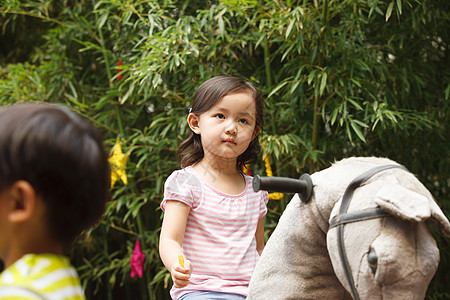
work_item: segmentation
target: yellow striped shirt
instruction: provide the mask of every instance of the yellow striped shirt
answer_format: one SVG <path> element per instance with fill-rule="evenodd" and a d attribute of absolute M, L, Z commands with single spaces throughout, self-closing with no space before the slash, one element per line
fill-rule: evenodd
<path fill-rule="evenodd" d="M 77 272 L 66 257 L 50 254 L 27 254 L 10 266 L 0 274 L 0 300 L 35 300 L 39 299 L 58 300 L 85 300 Z"/>

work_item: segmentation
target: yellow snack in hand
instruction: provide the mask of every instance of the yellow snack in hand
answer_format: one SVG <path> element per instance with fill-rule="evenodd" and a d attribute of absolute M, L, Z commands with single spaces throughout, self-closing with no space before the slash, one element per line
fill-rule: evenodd
<path fill-rule="evenodd" d="M 178 257 L 179 263 L 184 269 L 184 260 L 182 255 L 181 255 L 179 256 Z"/>

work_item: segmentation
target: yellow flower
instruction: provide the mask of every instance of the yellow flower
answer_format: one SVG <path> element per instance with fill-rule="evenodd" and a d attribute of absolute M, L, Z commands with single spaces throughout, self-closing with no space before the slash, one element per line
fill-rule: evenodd
<path fill-rule="evenodd" d="M 269 199 L 272 200 L 279 200 L 284 197 L 284 194 L 283 193 L 273 192 L 274 193 L 269 193 Z"/>
<path fill-rule="evenodd" d="M 269 155 L 266 155 L 264 159 L 265 163 L 266 172 L 267 176 L 272 177 L 273 175 L 272 169 L 271 168 Z M 274 200 L 279 200 L 284 197 L 284 195 L 283 193 L 273 192 L 274 193 L 269 193 L 269 199 Z"/>
<path fill-rule="evenodd" d="M 246 175 L 251 175 L 250 169 L 250 165 L 248 164 L 244 164 L 243 169 L 243 173 L 248 174 Z"/>
<path fill-rule="evenodd" d="M 266 172 L 267 176 L 272 177 L 273 175 L 270 163 L 270 160 L 269 155 L 266 155 L 264 159 L 265 163 Z"/>
<path fill-rule="evenodd" d="M 112 156 L 108 159 L 111 166 L 111 187 L 113 187 L 119 177 L 125 185 L 128 183 L 125 168 L 127 159 L 128 159 L 130 154 L 125 155 L 122 151 L 121 146 L 118 139 L 117 141 L 116 139 L 116 144 L 114 145 L 113 152 Z"/>

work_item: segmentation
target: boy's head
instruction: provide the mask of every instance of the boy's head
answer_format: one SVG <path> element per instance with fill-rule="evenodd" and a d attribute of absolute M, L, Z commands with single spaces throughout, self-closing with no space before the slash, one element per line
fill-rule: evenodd
<path fill-rule="evenodd" d="M 45 211 L 45 220 L 50 236 L 62 245 L 67 246 L 83 231 L 98 221 L 104 211 L 105 204 L 109 196 L 110 178 L 110 172 L 106 154 L 103 150 L 101 136 L 94 126 L 86 119 L 64 107 L 50 104 L 24 103 L 0 108 L 0 193 L 12 188 L 17 182 L 29 184 L 33 191 L 42 201 Z M 20 209 L 19 202 L 16 207 Z"/>

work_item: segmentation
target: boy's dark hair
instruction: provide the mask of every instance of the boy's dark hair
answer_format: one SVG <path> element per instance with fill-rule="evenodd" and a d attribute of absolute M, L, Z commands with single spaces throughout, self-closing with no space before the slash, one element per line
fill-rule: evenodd
<path fill-rule="evenodd" d="M 0 190 L 10 187 L 17 180 L 25 180 L 33 186 L 38 196 L 42 197 L 46 207 L 48 229 L 51 235 L 65 246 L 69 246 L 78 235 L 84 230 L 95 224 L 104 212 L 106 202 L 109 198 L 110 180 L 110 171 L 106 153 L 103 148 L 101 136 L 95 127 L 86 119 L 62 106 L 39 103 L 23 103 L 0 108 Z"/>
<path fill-rule="evenodd" d="M 262 98 L 259 92 L 252 83 L 242 78 L 230 76 L 217 76 L 209 79 L 200 85 L 195 94 L 191 112 L 198 116 L 212 108 L 225 96 L 240 91 L 248 91 L 252 94 L 255 101 L 256 113 L 256 124 L 255 129 L 259 128 L 260 132 L 263 130 L 263 107 Z M 200 135 L 196 134 L 192 131 L 190 131 L 188 138 L 180 144 L 177 156 L 182 168 L 192 165 L 200 161 L 204 155 Z M 238 156 L 236 166 L 237 170 L 242 171 L 243 165 L 247 163 L 252 163 L 256 162 L 258 154 L 261 148 L 258 138 L 256 137 L 250 144 L 244 153 Z"/>

